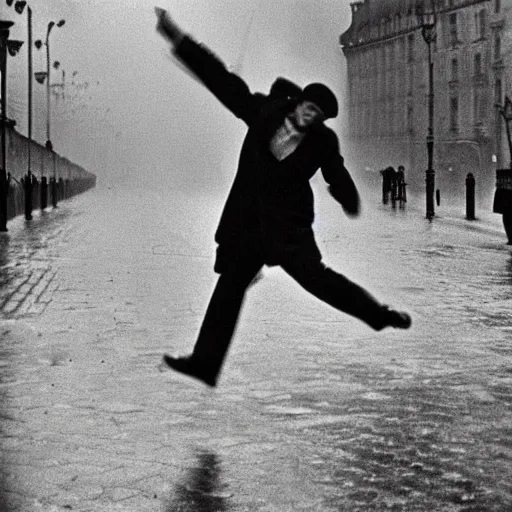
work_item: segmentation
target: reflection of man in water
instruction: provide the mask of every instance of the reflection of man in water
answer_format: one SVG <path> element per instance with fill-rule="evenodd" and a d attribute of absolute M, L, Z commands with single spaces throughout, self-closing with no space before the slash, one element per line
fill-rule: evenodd
<path fill-rule="evenodd" d="M 229 495 L 225 490 L 225 484 L 222 479 L 222 469 L 221 462 L 217 454 L 207 451 L 197 451 L 193 466 L 189 468 L 185 482 L 177 484 L 171 502 L 165 507 L 168 512 L 184 511 L 185 512 L 208 512 L 212 511 L 221 512 L 228 510 L 228 504 L 226 499 Z"/>
<path fill-rule="evenodd" d="M 242 146 L 238 170 L 215 235 L 218 245 L 215 269 L 220 275 L 211 299 L 192 354 L 186 357 L 163 356 L 165 363 L 173 369 L 201 380 L 211 386 L 215 385 L 234 332 L 247 288 L 264 265 L 278 265 L 305 289 L 334 308 L 360 319 L 377 331 L 386 327 L 407 328 L 412 324 L 409 315 L 391 309 L 381 304 L 362 288 L 324 265 L 312 231 L 314 215 L 312 190 L 309 181 L 320 167 L 333 198 L 340 203 L 348 215 L 356 216 L 360 209 L 358 192 L 340 154 L 337 135 L 322 122 L 338 114 L 337 100 L 329 88 L 319 83 L 310 84 L 294 98 L 283 98 L 251 93 L 246 83 L 238 76 L 229 72 L 221 61 L 203 46 L 196 43 L 179 28 L 164 10 L 157 9 L 157 31 L 172 44 L 177 57 L 233 114 L 247 124 L 248 132 Z"/>

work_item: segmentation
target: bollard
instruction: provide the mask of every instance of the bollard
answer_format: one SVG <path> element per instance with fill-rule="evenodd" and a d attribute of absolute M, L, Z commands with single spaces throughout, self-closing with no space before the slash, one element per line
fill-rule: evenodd
<path fill-rule="evenodd" d="M 37 176 L 32 175 L 32 211 L 40 206 L 40 184 L 36 177 Z"/>
<path fill-rule="evenodd" d="M 25 218 L 27 221 L 32 220 L 32 175 L 30 171 L 28 171 L 27 175 L 22 179 L 24 191 L 25 214 Z"/>
<path fill-rule="evenodd" d="M 440 205 L 440 189 L 437 189 L 436 192 L 436 203 L 439 208 Z"/>
<path fill-rule="evenodd" d="M 58 180 L 58 193 L 59 201 L 65 199 L 64 180 L 61 176 Z"/>
<path fill-rule="evenodd" d="M 52 203 L 53 208 L 56 208 L 58 203 L 57 196 L 57 182 L 55 178 L 56 177 L 50 177 L 50 187 L 51 191 Z"/>
<path fill-rule="evenodd" d="M 466 180 L 466 220 L 475 220 L 475 179 L 473 173 L 468 173 Z"/>
<path fill-rule="evenodd" d="M 41 206 L 41 210 L 45 210 L 48 204 L 48 185 L 47 178 L 48 177 L 44 176 L 41 179 L 41 200 L 40 198 Z"/>

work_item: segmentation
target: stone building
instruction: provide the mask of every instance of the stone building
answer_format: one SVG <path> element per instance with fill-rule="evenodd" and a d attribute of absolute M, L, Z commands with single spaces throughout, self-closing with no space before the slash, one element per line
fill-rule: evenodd
<path fill-rule="evenodd" d="M 503 105 L 505 95 L 508 95 L 512 100 L 512 0 L 493 0 L 493 7 L 490 20 L 490 25 L 492 30 L 493 44 L 493 58 L 492 62 L 493 82 L 494 87 L 493 94 L 494 102 Z M 509 168 L 512 162 L 512 155 L 509 150 L 504 122 L 500 115 L 496 114 L 494 122 L 495 145 L 498 164 L 498 168 Z"/>
<path fill-rule="evenodd" d="M 504 94 L 512 95 L 512 76 L 507 74 L 506 54 L 512 50 L 512 31 L 507 31 L 507 18 L 512 16 L 512 0 L 435 0 L 437 14 L 436 39 L 432 46 L 434 85 L 434 167 L 436 173 L 436 187 L 445 195 L 464 197 L 466 176 L 471 171 L 476 178 L 478 197 L 489 207 L 495 182 L 495 168 L 509 162 L 504 124 L 494 103 L 503 103 Z M 428 47 L 423 38 L 416 16 L 416 5 L 428 0 L 366 0 L 352 3 L 352 23 L 340 37 L 340 43 L 347 62 L 348 83 L 346 100 L 349 129 L 348 135 L 354 159 L 362 169 L 366 167 L 378 170 L 388 165 L 405 164 L 407 180 L 412 191 L 424 192 L 427 161 L 426 139 L 428 124 Z"/>

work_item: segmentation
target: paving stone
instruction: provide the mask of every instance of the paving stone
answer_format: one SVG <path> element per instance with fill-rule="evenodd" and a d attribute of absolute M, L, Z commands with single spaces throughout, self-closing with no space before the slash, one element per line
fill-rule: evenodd
<path fill-rule="evenodd" d="M 261 511 L 321 511 L 486 512 L 512 509 L 512 353 L 507 326 L 512 278 L 509 250 L 502 243 L 501 227 L 467 230 L 451 209 L 427 226 L 421 212 L 410 206 L 398 215 L 370 204 L 361 219 L 349 222 L 327 196 L 318 195 L 317 237 L 329 265 L 368 287 L 382 300 L 412 311 L 412 330 L 375 332 L 313 299 L 278 269 L 266 269 L 264 278 L 252 288 L 218 389 L 212 390 L 160 367 L 162 351 L 187 352 L 192 346 L 216 278 L 212 270 L 216 218 L 209 212 L 221 210 L 221 197 L 98 189 L 65 202 L 43 219 L 35 217 L 29 229 L 19 218 L 10 222 L 8 237 L 0 236 L 0 438 L 1 458 L 0 487 L 12 510 L 21 512 L 75 510 L 86 512 L 188 510 L 200 503 L 204 510 Z"/>

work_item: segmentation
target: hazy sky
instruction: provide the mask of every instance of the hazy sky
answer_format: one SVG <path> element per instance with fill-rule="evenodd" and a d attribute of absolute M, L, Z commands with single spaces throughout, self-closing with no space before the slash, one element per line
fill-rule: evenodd
<path fill-rule="evenodd" d="M 66 73 L 65 98 L 52 97 L 52 138 L 56 151 L 92 171 L 104 182 L 120 179 L 189 188 L 221 186 L 232 179 L 246 127 L 170 59 L 168 47 L 155 31 L 154 0 L 32 0 L 34 40 L 45 37 L 48 20 L 67 20 L 62 28 L 53 28 L 50 38 L 51 61 L 60 61 L 61 69 L 52 71 L 52 83 L 62 82 L 62 69 Z M 165 0 L 155 5 L 168 9 L 178 23 L 195 38 L 208 45 L 226 64 L 235 68 L 254 91 L 267 91 L 276 76 L 285 76 L 302 85 L 312 81 L 323 81 L 337 91 L 341 103 L 343 95 L 345 62 L 337 40 L 350 23 L 350 0 Z M 17 56 L 8 60 L 8 115 L 16 119 L 20 132 L 27 134 L 27 54 L 25 45 Z M 45 87 L 34 82 L 34 138 L 44 144 L 46 120 Z M 27 32 L 26 14 L 19 15 L 1 0 L 1 18 L 16 21 L 10 37 L 25 40 Z M 34 71 L 46 69 L 44 47 L 42 51 L 34 51 Z M 342 119 L 332 125 L 341 135 Z"/>

